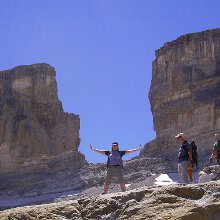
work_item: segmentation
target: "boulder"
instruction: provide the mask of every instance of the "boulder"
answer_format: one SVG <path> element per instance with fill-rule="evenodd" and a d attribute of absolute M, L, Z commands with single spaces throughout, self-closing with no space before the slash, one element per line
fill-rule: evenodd
<path fill-rule="evenodd" d="M 207 182 L 220 180 L 220 165 L 212 165 L 214 166 L 210 166 L 203 169 L 199 174 L 199 183 L 203 183 Z"/>

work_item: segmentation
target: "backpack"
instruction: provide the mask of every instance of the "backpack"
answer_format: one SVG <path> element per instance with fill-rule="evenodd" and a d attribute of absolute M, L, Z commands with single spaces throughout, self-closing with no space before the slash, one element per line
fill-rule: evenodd
<path fill-rule="evenodd" d="M 216 140 L 218 141 L 216 142 L 219 150 L 220 148 L 220 140 Z M 220 158 L 220 151 L 217 150 L 217 158 Z"/>
<path fill-rule="evenodd" d="M 107 164 L 107 168 L 110 166 L 119 166 L 123 167 L 123 162 L 121 156 L 121 152 L 119 151 L 112 151 L 108 156 Z"/>
<path fill-rule="evenodd" d="M 197 146 L 196 146 L 194 141 L 192 141 L 190 145 L 191 145 L 192 149 L 192 164 L 196 164 L 196 167 L 198 165 L 197 162 L 198 157 L 197 150 Z M 185 147 L 185 144 L 184 147 L 185 152 L 186 150 L 186 156 L 188 160 L 189 157 L 188 152 Z"/>
<path fill-rule="evenodd" d="M 194 141 L 191 142 L 192 152 L 192 163 L 197 165 L 198 154 L 197 151 L 197 147 Z"/>

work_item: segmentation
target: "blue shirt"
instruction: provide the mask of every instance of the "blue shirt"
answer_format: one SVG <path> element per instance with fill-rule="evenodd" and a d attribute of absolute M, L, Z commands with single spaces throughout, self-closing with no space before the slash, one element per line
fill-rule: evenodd
<path fill-rule="evenodd" d="M 123 156 L 125 155 L 126 151 L 105 151 L 105 153 L 108 157 L 108 159 L 107 164 L 111 166 L 114 166 L 121 165 L 122 161 L 121 157 L 122 159 L 122 155 Z"/>
<path fill-rule="evenodd" d="M 120 157 L 124 156 L 126 152 L 127 151 L 117 151 L 120 153 Z M 108 156 L 113 152 L 111 151 L 105 151 L 105 154 Z"/>
<path fill-rule="evenodd" d="M 179 162 L 183 161 L 187 161 L 189 158 L 189 154 L 190 150 L 192 153 L 192 148 L 191 143 L 190 145 L 187 141 L 183 141 L 185 142 L 181 145 L 180 146 L 179 150 L 178 151 L 178 160 Z"/>

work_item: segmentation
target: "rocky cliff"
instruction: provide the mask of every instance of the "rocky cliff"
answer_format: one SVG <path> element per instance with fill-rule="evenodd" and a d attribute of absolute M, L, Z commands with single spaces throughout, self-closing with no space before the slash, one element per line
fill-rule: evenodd
<path fill-rule="evenodd" d="M 214 141 L 214 133 L 220 132 L 220 29 L 215 29 L 198 33 L 188 34 L 180 37 L 172 42 L 166 43 L 163 47 L 156 51 L 156 58 L 153 62 L 152 78 L 149 96 L 154 124 L 154 129 L 156 132 L 156 139 L 145 146 L 142 156 L 146 154 L 153 156 L 160 154 L 165 154 L 170 155 L 177 150 L 177 144 L 174 136 L 180 132 L 185 132 L 188 141 L 195 140 L 199 148 L 200 155 L 206 155 L 210 154 L 211 148 Z"/>
<path fill-rule="evenodd" d="M 57 91 L 56 74 L 55 69 L 47 64 L 36 64 L 28 66 L 19 66 L 12 69 L 0 72 L 0 173 L 17 172 L 36 172 L 44 170 L 59 170 L 71 165 L 84 161 L 84 156 L 78 152 L 78 149 L 80 141 L 79 136 L 80 120 L 78 115 L 64 113 L 61 102 L 58 100 Z"/>

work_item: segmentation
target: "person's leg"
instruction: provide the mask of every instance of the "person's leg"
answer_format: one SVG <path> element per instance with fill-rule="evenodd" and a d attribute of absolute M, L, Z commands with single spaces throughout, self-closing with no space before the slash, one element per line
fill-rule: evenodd
<path fill-rule="evenodd" d="M 179 183 L 180 183 L 184 182 L 182 180 L 181 169 L 181 165 L 182 164 L 178 163 L 178 171 L 179 179 Z"/>
<path fill-rule="evenodd" d="M 193 180 L 193 171 L 192 167 L 187 167 L 187 170 L 190 181 L 191 183 Z"/>
<path fill-rule="evenodd" d="M 120 183 L 120 187 L 122 192 L 125 192 L 126 190 L 126 188 L 125 183 Z"/>
<path fill-rule="evenodd" d="M 125 181 L 124 180 L 123 175 L 123 171 L 122 167 L 118 166 L 120 167 L 116 167 L 116 172 L 115 172 L 119 182 L 120 186 L 122 192 L 126 191 Z"/>
<path fill-rule="evenodd" d="M 109 184 L 108 186 L 105 182 L 103 189 L 103 194 L 107 194 L 107 193 L 109 189 Z"/>
<path fill-rule="evenodd" d="M 187 172 L 188 162 L 187 161 L 183 161 L 182 163 L 181 161 L 181 172 L 183 183 L 188 184 L 189 182 L 188 181 L 188 177 Z"/>
<path fill-rule="evenodd" d="M 179 183 L 183 184 L 184 183 L 188 183 L 187 168 L 187 161 L 182 161 L 178 163 L 178 169 L 179 179 Z"/>
<path fill-rule="evenodd" d="M 108 192 L 110 184 L 111 184 L 111 181 L 113 176 L 113 172 L 112 168 L 108 168 L 107 171 L 107 173 L 104 186 L 103 187 L 103 194 L 106 194 Z"/>

